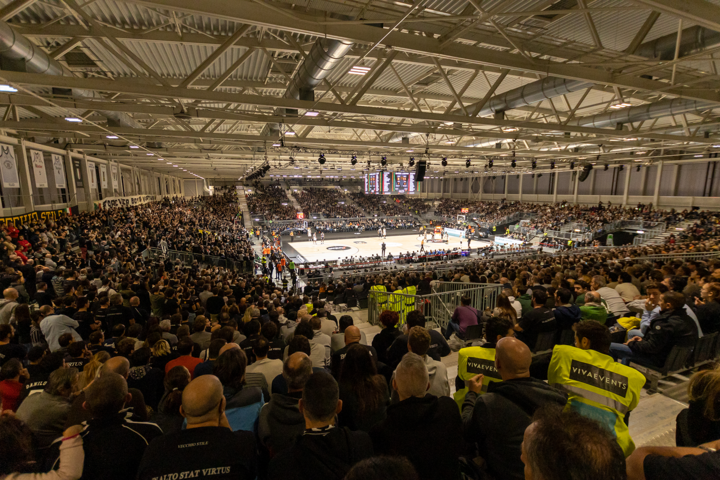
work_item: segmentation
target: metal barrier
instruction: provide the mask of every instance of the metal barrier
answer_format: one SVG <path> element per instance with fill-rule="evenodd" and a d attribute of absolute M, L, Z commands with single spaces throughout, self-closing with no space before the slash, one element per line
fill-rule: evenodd
<path fill-rule="evenodd" d="M 644 260 L 654 262 L 658 261 L 677 260 L 703 260 L 713 258 L 720 258 L 720 252 L 693 252 L 689 253 L 680 253 L 660 254 L 637 257 L 633 257 L 633 260 Z"/>
<path fill-rule="evenodd" d="M 470 305 L 480 312 L 494 309 L 497 303 L 497 297 L 502 292 L 503 286 L 498 284 L 486 284 L 451 282 L 438 282 L 433 289 L 433 293 L 425 295 L 410 295 L 398 293 L 370 291 L 368 299 L 368 322 L 378 326 L 380 313 L 386 310 L 398 312 L 401 324 L 405 324 L 406 314 L 416 309 L 424 313 L 427 322 L 431 322 L 442 329 L 446 328 L 456 307 L 461 305 L 461 298 L 470 297 Z"/>

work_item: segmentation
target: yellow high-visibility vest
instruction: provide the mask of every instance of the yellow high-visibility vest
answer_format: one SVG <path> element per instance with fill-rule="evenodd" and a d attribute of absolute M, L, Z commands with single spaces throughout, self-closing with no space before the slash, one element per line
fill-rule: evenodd
<path fill-rule="evenodd" d="M 374 285 L 369 289 L 372 291 L 378 292 L 375 297 L 379 305 L 383 305 L 387 302 L 388 298 L 387 291 L 386 287 L 383 285 Z M 379 292 L 383 292 L 384 293 L 379 293 Z"/>
<path fill-rule="evenodd" d="M 548 372 L 548 384 L 561 388 L 569 394 L 567 409 L 571 409 L 604 425 L 614 432 L 618 443 L 627 457 L 634 451 L 635 446 L 624 420 L 625 415 L 638 405 L 642 388 L 647 380 L 639 371 L 614 361 L 612 357 L 593 350 L 583 350 L 569 345 L 556 345 L 554 349 Z"/>
<path fill-rule="evenodd" d="M 484 376 L 481 394 L 487 393 L 489 383 L 503 381 L 495 366 L 495 348 L 488 348 L 480 346 L 462 348 L 458 353 L 458 378 L 466 382 L 471 378 L 479 374 L 483 374 Z M 469 390 L 467 386 L 454 394 L 455 400 L 459 407 L 462 411 L 462 405 Z"/>

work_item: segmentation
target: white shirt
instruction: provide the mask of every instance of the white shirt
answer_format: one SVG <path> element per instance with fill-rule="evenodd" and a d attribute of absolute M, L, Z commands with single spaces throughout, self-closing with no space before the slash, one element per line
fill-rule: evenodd
<path fill-rule="evenodd" d="M 630 312 L 619 293 L 614 289 L 607 287 L 602 287 L 596 291 L 606 303 L 612 315 L 624 315 Z"/>
<path fill-rule="evenodd" d="M 47 341 L 51 352 L 57 351 L 61 348 L 58 341 L 60 336 L 66 333 L 70 333 L 75 341 L 81 341 L 82 337 L 74 330 L 79 326 L 78 322 L 65 315 L 49 315 L 40 322 L 40 328 Z"/>

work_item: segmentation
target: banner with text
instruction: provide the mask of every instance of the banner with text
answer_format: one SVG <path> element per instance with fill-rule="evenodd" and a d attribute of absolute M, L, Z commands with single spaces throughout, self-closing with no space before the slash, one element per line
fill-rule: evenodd
<path fill-rule="evenodd" d="M 54 221 L 64 216 L 78 214 L 78 207 L 76 206 L 70 208 L 58 209 L 47 211 L 36 211 L 29 213 L 20 215 L 4 217 L 0 217 L 0 222 L 5 222 L 5 224 L 11 223 L 17 227 L 28 224 L 35 223 L 44 223 L 48 220 L 52 220 Z"/>

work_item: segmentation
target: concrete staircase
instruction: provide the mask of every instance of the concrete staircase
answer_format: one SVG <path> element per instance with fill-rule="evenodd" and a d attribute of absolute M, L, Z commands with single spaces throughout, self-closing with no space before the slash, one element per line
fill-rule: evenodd
<path fill-rule="evenodd" d="M 666 231 L 654 237 L 645 240 L 639 245 L 662 245 L 666 243 L 669 237 L 673 234 L 677 234 L 694 225 L 695 221 L 684 221 L 669 227 Z M 681 229 L 683 230 L 676 230 Z"/>
<path fill-rule="evenodd" d="M 246 229 L 250 229 L 252 225 L 252 221 L 251 214 L 248 207 L 245 195 L 245 191 L 244 187 L 237 190 L 238 196 L 238 204 L 243 214 L 244 226 Z"/>
<path fill-rule="evenodd" d="M 293 194 L 293 189 L 291 188 L 287 188 L 286 191 L 287 196 L 290 200 L 293 206 L 295 207 L 297 212 L 299 212 L 303 211 L 301 206 Z M 294 189 L 296 190 L 300 190 L 302 189 L 296 188 Z"/>
<path fill-rule="evenodd" d="M 366 211 L 349 196 L 351 195 L 343 194 L 346 204 L 354 206 L 356 208 L 362 212 L 362 216 L 366 216 L 366 217 L 370 216 L 367 211 Z"/>

